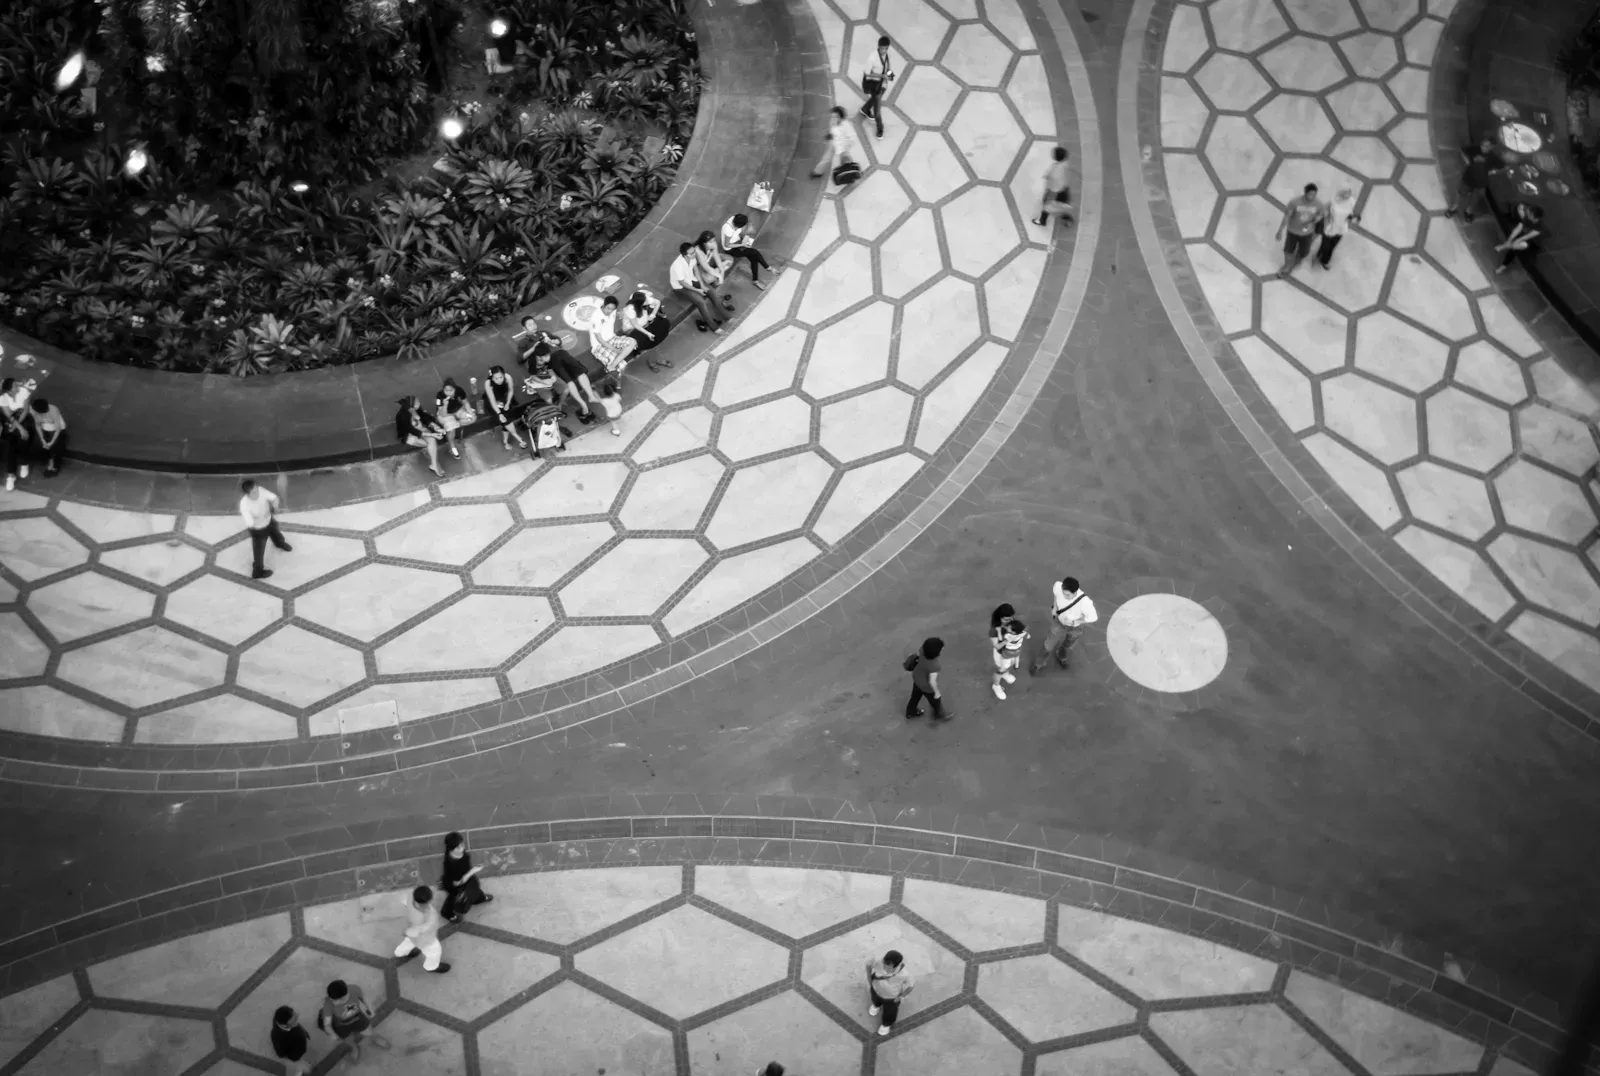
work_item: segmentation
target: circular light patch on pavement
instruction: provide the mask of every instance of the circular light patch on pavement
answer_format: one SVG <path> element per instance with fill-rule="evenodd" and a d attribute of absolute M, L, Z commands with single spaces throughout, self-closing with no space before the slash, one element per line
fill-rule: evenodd
<path fill-rule="evenodd" d="M 1107 628 L 1107 647 L 1120 670 L 1139 685 L 1161 692 L 1178 693 L 1196 690 L 1212 682 L 1222 671 L 1228 659 L 1228 643 L 1224 629 L 1215 616 L 1197 602 L 1177 595 L 1157 593 L 1137 596 L 1122 604 L 1113 614 Z"/>

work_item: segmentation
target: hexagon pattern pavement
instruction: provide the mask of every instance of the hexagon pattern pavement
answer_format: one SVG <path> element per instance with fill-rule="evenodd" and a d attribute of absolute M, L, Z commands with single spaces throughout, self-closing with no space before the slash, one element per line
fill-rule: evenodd
<path fill-rule="evenodd" d="M 862 130 L 870 168 L 846 199 L 830 189 L 794 259 L 724 341 L 649 399 L 629 400 L 620 438 L 584 437 L 548 464 L 514 460 L 497 470 L 386 499 L 283 515 L 293 553 L 268 552 L 273 578 L 250 581 L 249 545 L 233 517 L 155 515 L 46 499 L 22 491 L 0 495 L 0 582 L 14 589 L 7 631 L 23 643 L 0 667 L 0 729 L 129 742 L 228 742 L 311 735 L 427 718 L 535 687 L 577 680 L 693 631 L 803 570 L 858 530 L 934 459 L 979 400 L 1018 332 L 1045 270 L 1050 236 L 1029 218 L 1057 131 L 1075 129 L 1056 114 L 1039 46 L 1016 0 L 809 0 L 829 43 L 835 96 L 853 115 L 860 102 L 855 73 L 881 32 L 895 37 L 900 75 L 885 101 L 886 138 Z"/>
<path fill-rule="evenodd" d="M 354 1072 L 430 1076 L 522 1076 L 535 1056 L 541 1072 L 655 1076 L 722 1076 L 753 1073 L 772 1060 L 828 1076 L 876 1072 L 942 1076 L 1102 1073 L 1172 1076 L 1162 1057 L 1178 1057 L 1191 1073 L 1236 1076 L 1289 1072 L 1334 1076 L 1465 1073 L 1508 1063 L 1468 1037 L 1333 983 L 1205 939 L 1066 903 L 889 875 L 805 867 L 670 865 L 537 871 L 485 879 L 496 899 L 442 934 L 451 973 L 435 976 L 390 955 L 406 925 L 403 894 L 385 891 L 195 933 L 109 959 L 0 999 L 0 1067 L 25 1074 L 239 1073 L 270 1069 L 269 1015 L 280 1004 L 293 1005 L 307 1023 L 333 977 L 360 986 L 388 1048 L 369 1044 Z M 903 952 L 916 984 L 888 1038 L 867 1013 L 864 965 L 890 947 Z M 344 1050 L 331 1036 L 312 1033 L 310 1064 L 334 1072 Z M 977 929 L 976 944 L 1006 943 L 988 954 L 968 948 L 946 928 Z"/>
<path fill-rule="evenodd" d="M 1499 628 L 1591 689 L 1600 690 L 1600 480 L 1600 403 L 1556 365 L 1500 298 L 1446 209 L 1427 125 L 1427 91 L 1435 46 L 1451 7 L 1411 0 L 1176 0 L 1164 41 L 1158 92 L 1164 175 L 1193 272 L 1216 320 L 1260 392 L 1352 503 L 1432 575 Z M 1307 182 L 1318 183 L 1324 199 L 1346 185 L 1356 193 L 1360 220 L 1324 270 L 1307 260 L 1287 281 L 1276 277 L 1283 258 L 1275 235 L 1287 201 Z"/>

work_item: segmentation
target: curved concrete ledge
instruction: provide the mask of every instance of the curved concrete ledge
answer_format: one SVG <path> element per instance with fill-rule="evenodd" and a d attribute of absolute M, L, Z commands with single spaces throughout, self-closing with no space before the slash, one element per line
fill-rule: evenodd
<path fill-rule="evenodd" d="M 393 436 L 395 400 L 410 393 L 429 397 L 446 376 L 462 382 L 516 356 L 510 337 L 523 315 L 555 313 L 607 272 L 648 283 L 660 294 L 670 295 L 666 271 L 679 245 L 743 207 L 752 183 L 765 179 L 775 187 L 774 211 L 761 223 L 761 244 L 766 255 L 786 260 L 798 246 L 823 194 L 800 147 L 818 143 L 830 103 L 822 42 L 804 0 L 779 3 L 694 5 L 692 11 L 709 84 L 700 100 L 695 130 L 674 182 L 640 226 L 566 288 L 501 323 L 443 342 L 424 359 L 404 362 L 391 358 L 326 369 L 245 379 L 174 373 L 91 362 L 1 329 L 0 337 L 9 351 L 30 350 L 44 357 L 53 368 L 49 388 L 71 418 L 73 458 L 132 468 L 211 473 L 302 469 L 368 460 L 407 451 Z M 668 310 L 680 321 L 688 309 L 672 300 Z M 645 374 L 646 384 L 666 379 Z"/>
<path fill-rule="evenodd" d="M 1476 967 L 1446 975 L 1447 960 L 1374 925 L 1270 886 L 1105 839 L 1004 820 L 914 807 L 891 808 L 801 797 L 663 795 L 598 797 L 533 805 L 513 823 L 500 811 L 459 820 L 489 879 L 539 870 L 681 865 L 686 880 L 711 865 L 789 866 L 891 876 L 892 895 L 921 879 L 1045 899 L 1047 924 L 1059 921 L 1059 909 L 1089 908 L 1219 944 L 1276 965 L 1275 993 L 1293 971 L 1303 971 L 1487 1045 L 1506 1059 L 1543 1068 L 1560 1045 L 1557 1007 Z M 341 828 L 297 847 L 315 846 L 315 854 L 294 854 L 281 842 L 252 848 L 218 873 L 45 926 L 0 945 L 0 994 L 16 991 L 155 944 L 285 911 L 303 923 L 303 907 L 361 898 L 434 879 L 442 830 L 362 837 Z M 957 952 L 987 948 L 944 939 L 940 943 Z M 220 866 L 214 857 L 191 864 L 196 870 Z M 1496 1059 L 1489 1055 L 1475 1071 L 1487 1071 Z"/>

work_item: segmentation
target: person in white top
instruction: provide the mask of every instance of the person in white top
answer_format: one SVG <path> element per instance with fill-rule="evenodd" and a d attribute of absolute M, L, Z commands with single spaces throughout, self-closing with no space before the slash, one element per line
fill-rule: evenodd
<path fill-rule="evenodd" d="M 5 487 L 9 491 L 15 488 L 17 477 L 27 478 L 29 474 L 29 464 L 24 460 L 28 443 L 28 431 L 25 424 L 28 408 L 28 401 L 36 387 L 36 382 L 30 379 L 20 384 L 9 377 L 0 382 L 0 451 L 6 472 Z"/>
<path fill-rule="evenodd" d="M 433 890 L 426 885 L 415 887 L 405 904 L 408 924 L 402 939 L 394 951 L 394 957 L 406 960 L 420 952 L 423 957 L 423 970 L 435 974 L 450 972 L 451 964 L 442 961 L 443 949 L 438 933 L 441 923 L 441 916 L 433 904 Z"/>
<path fill-rule="evenodd" d="M 1356 210 L 1357 199 L 1354 191 L 1347 187 L 1339 189 L 1327 208 L 1322 227 L 1322 236 L 1317 253 L 1317 264 L 1324 270 L 1329 269 L 1334 251 L 1348 231 L 1361 220 L 1361 216 Z"/>
<path fill-rule="evenodd" d="M 752 282 L 758 290 L 764 290 L 766 285 L 760 281 L 760 269 L 771 269 L 764 256 L 753 244 L 753 232 L 750 228 L 749 217 L 743 213 L 736 213 L 725 222 L 720 233 L 721 250 L 732 260 L 743 258 L 750 264 Z"/>
<path fill-rule="evenodd" d="M 1051 216 L 1065 220 L 1069 225 L 1073 222 L 1068 161 L 1069 152 L 1065 147 L 1057 146 L 1053 151 L 1051 165 L 1045 174 L 1041 210 L 1034 223 L 1042 226 L 1048 224 Z"/>
<path fill-rule="evenodd" d="M 812 177 L 819 177 L 846 161 L 860 164 L 864 158 L 857 137 L 844 108 L 835 105 L 831 113 L 827 147 L 812 172 Z"/>
<path fill-rule="evenodd" d="M 1030 675 L 1037 675 L 1048 657 L 1053 655 L 1063 669 L 1070 667 L 1069 652 L 1081 636 L 1084 626 L 1099 620 L 1093 601 L 1082 590 L 1077 579 L 1066 577 L 1052 585 L 1051 628 L 1041 648 L 1029 664 Z"/>
<path fill-rule="evenodd" d="M 718 335 L 723 335 L 725 331 L 722 326 L 727 317 L 718 303 L 708 298 L 706 286 L 701 282 L 697 272 L 693 244 L 686 242 L 680 244 L 679 255 L 672 263 L 669 270 L 669 282 L 675 294 L 691 305 L 698 314 L 698 327 L 703 331 L 711 330 Z"/>
<path fill-rule="evenodd" d="M 274 573 L 264 567 L 264 550 L 269 539 L 280 551 L 289 552 L 293 547 L 284 539 L 275 515 L 280 499 L 273 493 L 260 487 L 251 478 L 241 481 L 242 496 L 239 505 L 239 512 L 246 525 L 251 541 L 253 560 L 252 579 L 265 579 Z"/>
<path fill-rule="evenodd" d="M 635 339 L 618 331 L 619 303 L 615 296 L 607 296 L 603 301 L 601 310 L 592 323 L 589 331 L 591 352 L 609 373 L 620 375 L 628 359 L 637 347 Z"/>
<path fill-rule="evenodd" d="M 881 139 L 884 135 L 884 125 L 881 108 L 882 98 L 895 76 L 891 66 L 889 54 L 891 39 L 887 36 L 879 36 L 875 61 L 862 76 L 862 88 L 868 99 L 860 110 L 860 115 L 875 121 L 877 138 Z"/>

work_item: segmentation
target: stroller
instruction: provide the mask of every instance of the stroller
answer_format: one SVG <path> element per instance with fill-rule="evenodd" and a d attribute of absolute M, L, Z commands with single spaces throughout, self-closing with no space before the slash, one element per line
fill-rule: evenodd
<path fill-rule="evenodd" d="M 565 413 L 558 404 L 546 404 L 541 401 L 530 405 L 523 410 L 520 420 L 524 427 L 529 453 L 535 459 L 550 459 L 559 451 L 565 450 L 565 443 L 570 434 L 560 425 Z"/>

